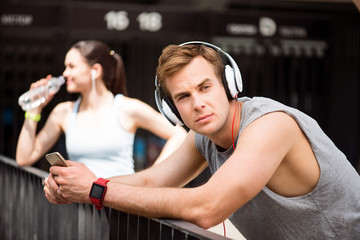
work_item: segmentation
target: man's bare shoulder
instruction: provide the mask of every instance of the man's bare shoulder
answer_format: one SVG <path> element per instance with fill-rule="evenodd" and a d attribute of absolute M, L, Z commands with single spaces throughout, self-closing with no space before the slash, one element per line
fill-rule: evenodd
<path fill-rule="evenodd" d="M 253 124 L 259 126 L 263 125 L 265 127 L 273 128 L 277 128 L 287 130 L 291 130 L 300 129 L 299 125 L 298 124 L 294 118 L 288 114 L 282 111 L 274 111 L 276 112 L 271 112 L 264 115 L 255 120 L 251 125 Z"/>

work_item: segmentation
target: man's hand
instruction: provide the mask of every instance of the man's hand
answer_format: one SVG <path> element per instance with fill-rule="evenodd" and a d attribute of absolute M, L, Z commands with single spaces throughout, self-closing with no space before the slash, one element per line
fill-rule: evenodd
<path fill-rule="evenodd" d="M 59 194 L 60 192 L 58 184 L 55 182 L 54 177 L 51 173 L 50 173 L 48 178 L 45 179 L 44 184 L 44 188 L 45 195 L 49 202 L 55 204 L 64 204 L 73 203 L 69 201 L 68 201 Z"/>
<path fill-rule="evenodd" d="M 66 161 L 71 167 L 66 167 L 52 166 L 50 169 L 50 173 L 49 177 L 45 181 L 45 188 L 44 186 L 45 195 L 50 202 L 56 204 L 65 204 L 73 202 L 84 203 L 91 203 L 89 196 L 89 193 L 93 182 L 97 179 L 96 175 L 87 168 L 84 164 L 76 162 L 70 161 Z"/>

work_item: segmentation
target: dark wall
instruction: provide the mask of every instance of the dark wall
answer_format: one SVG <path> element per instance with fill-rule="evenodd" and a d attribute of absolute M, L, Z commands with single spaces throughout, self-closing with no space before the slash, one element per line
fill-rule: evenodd
<path fill-rule="evenodd" d="M 65 53 L 74 42 L 85 39 L 96 39 L 104 41 L 124 57 L 127 74 L 129 95 L 142 100 L 156 108 L 154 98 L 154 77 L 157 60 L 163 47 L 169 44 L 176 44 L 190 40 L 200 40 L 209 41 L 223 48 L 236 60 L 242 73 L 244 84 L 244 95 L 251 96 L 261 95 L 273 98 L 304 111 L 316 119 L 324 130 L 347 156 L 354 166 L 358 164 L 360 131 L 358 125 L 359 121 L 360 37 L 360 15 L 353 6 L 344 7 L 339 10 L 335 7 L 309 9 L 303 6 L 299 8 L 295 5 L 235 6 L 225 10 L 205 10 L 186 8 L 166 7 L 158 5 L 146 5 L 103 3 L 92 3 L 66 1 L 58 4 L 2 4 L 0 8 L 0 140 L 0 153 L 14 158 L 17 138 L 23 122 L 23 112 L 17 104 L 18 97 L 29 88 L 30 83 L 49 74 L 58 75 L 62 73 Z M 140 131 L 138 135 L 139 143 L 145 143 L 145 148 L 158 150 L 162 143 L 148 133 Z M 58 102 L 75 98 L 62 89 L 43 113 L 43 120 Z M 54 149 L 66 152 L 61 139 Z M 135 157 L 144 158 L 141 144 L 136 147 L 141 152 L 136 152 Z M 155 157 L 145 151 L 146 162 L 150 162 Z M 41 120 L 39 128 L 45 123 Z"/>

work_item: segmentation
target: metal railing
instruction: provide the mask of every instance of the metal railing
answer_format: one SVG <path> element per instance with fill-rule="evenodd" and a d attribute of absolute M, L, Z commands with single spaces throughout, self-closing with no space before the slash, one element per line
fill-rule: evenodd
<path fill-rule="evenodd" d="M 227 238 L 201 228 L 191 223 L 178 220 L 157 219 L 149 218 L 133 215 L 106 207 L 99 211 L 89 204 L 78 204 L 58 205 L 50 204 L 45 197 L 42 184 L 45 177 L 47 177 L 48 173 L 32 167 L 19 167 L 13 159 L 0 155 L 0 239 L 5 240 L 32 240 L 43 240 L 51 239 L 72 240 L 76 239 L 81 240 L 85 240 L 128 239 L 138 239 L 136 240 L 151 239 L 168 240 L 185 239 L 189 240 L 196 239 L 227 239 Z"/>

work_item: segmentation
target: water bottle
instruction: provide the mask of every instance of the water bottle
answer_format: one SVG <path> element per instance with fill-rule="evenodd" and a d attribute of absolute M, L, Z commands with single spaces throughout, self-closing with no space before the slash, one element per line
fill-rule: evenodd
<path fill-rule="evenodd" d="M 33 89 L 31 89 L 20 96 L 18 100 L 19 105 L 21 106 L 24 111 L 27 111 L 33 109 L 37 107 L 41 104 L 45 102 L 46 97 L 51 93 L 55 93 L 59 91 L 60 87 L 65 83 L 65 80 L 63 76 L 58 76 L 60 77 L 54 77 L 49 80 L 47 84 L 48 85 L 43 85 Z"/>

